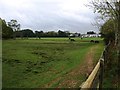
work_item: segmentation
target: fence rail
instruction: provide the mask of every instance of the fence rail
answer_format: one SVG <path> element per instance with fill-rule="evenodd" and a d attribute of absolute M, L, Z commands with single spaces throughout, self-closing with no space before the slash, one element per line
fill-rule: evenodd
<path fill-rule="evenodd" d="M 101 56 L 101 57 L 93 70 L 85 82 L 84 81 L 82 85 L 80 85 L 81 90 L 83 90 L 89 88 L 98 88 L 100 90 L 102 89 L 103 81 L 104 68 L 107 61 L 106 58 L 107 60 L 106 56 L 107 58 L 107 53 L 110 43 L 104 48 L 104 50 Z"/>
<path fill-rule="evenodd" d="M 92 72 L 89 76 L 88 78 L 83 84 L 81 88 L 91 88 L 91 87 L 93 83 L 93 81 L 97 75 L 98 72 L 100 67 L 100 61 L 99 61 Z"/>

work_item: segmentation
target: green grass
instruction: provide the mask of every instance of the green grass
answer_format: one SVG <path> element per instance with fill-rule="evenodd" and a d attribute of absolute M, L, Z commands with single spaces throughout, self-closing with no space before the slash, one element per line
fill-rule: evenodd
<path fill-rule="evenodd" d="M 22 39 L 12 40 L 4 40 L 3 43 L 3 56 L 2 60 L 3 68 L 3 87 L 10 88 L 21 87 L 30 88 L 35 88 L 44 87 L 45 84 L 56 78 L 64 75 L 74 68 L 81 64 L 84 60 L 84 58 L 86 54 L 89 50 L 92 47 L 97 45 L 99 48 L 100 49 L 96 50 L 97 54 L 96 60 L 97 60 L 101 53 L 103 47 L 102 44 L 102 39 L 98 38 L 91 38 L 97 40 L 99 39 L 101 43 L 99 44 L 90 43 L 89 41 L 92 39 L 88 38 L 90 39 L 86 38 L 81 40 L 80 38 L 75 38 L 75 42 L 71 42 L 67 39 L 69 38 L 44 38 L 40 39 L 28 39 L 20 40 Z"/>
<path fill-rule="evenodd" d="M 102 43 L 99 44 L 95 47 L 98 49 L 95 49 L 94 53 L 95 51 L 94 60 L 94 65 L 96 65 L 98 61 L 99 58 L 100 60 L 102 53 L 101 51 L 105 50 L 104 49 L 104 44 Z"/>

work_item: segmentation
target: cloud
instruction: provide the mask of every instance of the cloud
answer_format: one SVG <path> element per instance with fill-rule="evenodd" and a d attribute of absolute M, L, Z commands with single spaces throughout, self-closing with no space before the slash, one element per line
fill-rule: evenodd
<path fill-rule="evenodd" d="M 92 10 L 90 10 L 87 6 L 86 8 L 84 4 L 88 3 L 88 1 L 86 0 L 82 1 L 84 0 L 1 0 L 0 7 L 0 14 L 1 18 L 5 19 L 6 21 L 10 21 L 11 19 L 15 19 L 21 24 L 21 28 L 30 28 L 35 31 L 36 30 L 42 30 L 44 31 L 55 30 L 57 31 L 58 29 L 67 30 L 73 32 L 78 32 L 85 33 L 86 31 L 93 30 L 98 31 L 97 28 L 93 27 L 91 23 L 92 22 L 94 21 L 95 14 L 93 14 Z"/>

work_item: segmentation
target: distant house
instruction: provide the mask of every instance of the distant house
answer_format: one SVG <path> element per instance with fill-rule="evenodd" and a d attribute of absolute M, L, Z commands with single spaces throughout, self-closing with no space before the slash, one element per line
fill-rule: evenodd
<path fill-rule="evenodd" d="M 80 36 L 84 38 L 87 37 L 101 37 L 101 35 L 99 34 L 83 34 Z"/>

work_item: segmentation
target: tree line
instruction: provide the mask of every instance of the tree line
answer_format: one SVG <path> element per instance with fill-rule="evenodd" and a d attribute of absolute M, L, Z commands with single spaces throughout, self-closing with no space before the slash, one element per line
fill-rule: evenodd
<path fill-rule="evenodd" d="M 71 34 L 67 31 L 63 31 L 59 30 L 58 32 L 52 31 L 45 32 L 43 31 L 37 31 L 33 32 L 32 30 L 28 29 L 23 29 L 25 30 L 16 31 L 15 34 L 16 32 L 16 37 L 22 37 L 20 38 L 29 37 L 39 37 L 37 38 L 46 37 L 67 37 Z"/>
<path fill-rule="evenodd" d="M 20 25 L 17 21 L 17 20 L 12 19 L 10 22 L 6 23 L 6 21 L 1 19 L 0 17 L 0 21 L 2 25 L 1 24 L 2 28 L 2 39 L 7 39 L 14 38 L 12 39 L 19 38 L 25 38 L 32 37 L 36 37 L 40 39 L 42 37 L 77 37 L 75 36 L 80 37 L 81 35 L 82 34 L 75 32 L 77 33 L 70 33 L 69 31 L 65 31 L 59 30 L 57 32 L 53 31 L 49 31 L 45 32 L 41 30 L 40 30 L 33 32 L 33 30 L 29 29 L 25 29 L 21 30 L 20 27 Z M 87 34 L 97 34 L 93 31 L 88 31 Z"/>
<path fill-rule="evenodd" d="M 32 32 L 34 31 L 30 29 L 26 29 L 20 30 L 20 24 L 18 24 L 17 20 L 11 20 L 10 22 L 6 23 L 6 21 L 1 19 L 0 17 L 0 21 L 2 25 L 1 24 L 2 30 L 2 39 L 7 39 L 12 38 L 16 39 L 14 38 L 22 38 L 35 37 L 39 38 L 44 37 L 67 37 L 71 34 L 70 33 L 69 31 L 65 31 L 59 30 L 57 32 L 53 31 L 43 32 L 45 31 L 38 31 Z"/>

